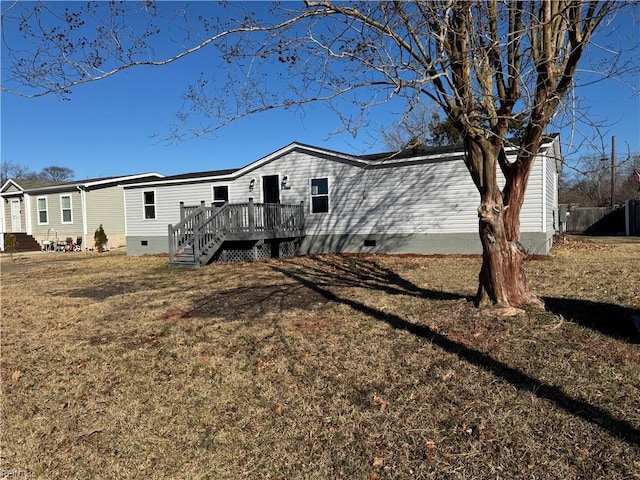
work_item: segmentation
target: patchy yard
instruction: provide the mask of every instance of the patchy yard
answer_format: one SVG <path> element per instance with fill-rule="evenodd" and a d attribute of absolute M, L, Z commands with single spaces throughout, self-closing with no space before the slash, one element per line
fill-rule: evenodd
<path fill-rule="evenodd" d="M 529 278 L 550 309 L 503 321 L 475 309 L 467 299 L 475 292 L 480 260 L 472 257 L 414 258 L 321 256 L 242 264 L 217 264 L 195 270 L 170 270 L 164 257 L 83 254 L 2 261 L 2 418 L 0 471 L 43 478 L 325 479 L 442 478 L 640 479 L 640 346 L 630 316 L 640 314 L 640 243 L 571 240 L 549 259 L 528 263 Z"/>

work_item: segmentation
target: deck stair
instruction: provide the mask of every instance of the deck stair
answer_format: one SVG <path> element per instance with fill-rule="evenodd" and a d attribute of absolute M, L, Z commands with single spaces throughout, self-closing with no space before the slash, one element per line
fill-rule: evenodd
<path fill-rule="evenodd" d="M 194 207 L 181 205 L 181 220 L 175 225 L 168 225 L 169 241 L 169 265 L 177 267 L 191 267 L 209 264 L 226 242 L 245 242 L 280 239 L 299 238 L 303 236 L 304 226 L 304 204 L 292 205 L 254 203 L 251 198 L 248 203 L 205 206 L 204 202 Z"/>

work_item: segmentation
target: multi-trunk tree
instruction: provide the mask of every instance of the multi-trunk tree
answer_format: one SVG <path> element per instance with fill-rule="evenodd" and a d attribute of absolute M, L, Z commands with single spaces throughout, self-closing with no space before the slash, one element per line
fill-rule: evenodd
<path fill-rule="evenodd" d="M 76 4 L 58 8 L 54 4 L 12 5 L 3 12 L 3 23 L 18 22 L 20 34 L 31 42 L 27 50 L 6 44 L 11 74 L 3 80 L 3 89 L 32 97 L 50 93 L 69 95 L 74 86 L 112 76 L 125 69 L 145 65 L 163 66 L 210 48 L 217 53 L 202 59 L 202 73 L 185 92 L 186 108 L 178 116 L 186 124 L 196 115 L 198 127 L 193 133 L 200 135 L 221 127 L 236 118 L 276 108 L 289 108 L 322 101 L 332 106 L 344 122 L 345 129 L 354 131 L 366 124 L 368 110 L 390 101 L 403 100 L 406 113 L 425 102 L 435 104 L 459 133 L 466 150 L 465 163 L 479 193 L 479 233 L 483 247 L 483 262 L 479 277 L 478 302 L 489 300 L 507 314 L 528 303 L 538 303 L 528 284 L 523 265 L 526 254 L 520 244 L 520 214 L 529 175 L 548 125 L 575 84 L 577 68 L 597 31 L 627 3 L 569 0 L 509 1 L 434 0 L 430 1 L 341 2 L 308 0 L 303 3 L 264 4 L 232 3 L 194 7 L 197 11 L 174 4 Z M 514 122 L 522 123 L 516 158 L 507 158 L 508 133 Z M 613 63 L 599 67 L 605 75 L 621 65 Z M 162 17 L 167 5 L 172 5 L 173 15 Z M 170 49 L 160 40 L 170 38 L 175 42 Z M 174 130 L 177 136 L 189 131 L 189 127 Z"/>

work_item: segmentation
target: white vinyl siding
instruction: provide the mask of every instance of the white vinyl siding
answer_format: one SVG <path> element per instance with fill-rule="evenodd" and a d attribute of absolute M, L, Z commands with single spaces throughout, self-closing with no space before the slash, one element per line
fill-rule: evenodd
<path fill-rule="evenodd" d="M 538 155 L 535 159 L 531 169 L 523 204 L 520 215 L 521 228 L 521 232 L 539 232 L 543 231 L 544 224 L 543 213 L 543 201 L 544 189 L 543 168 L 544 156 Z"/>
<path fill-rule="evenodd" d="M 328 230 L 338 234 L 357 234 L 449 233 L 465 232 L 477 228 L 477 208 L 479 197 L 462 161 L 453 161 L 416 165 L 407 165 L 354 171 L 336 176 L 330 187 L 331 209 L 330 215 L 310 216 L 305 224 L 308 233 L 321 234 Z"/>
<path fill-rule="evenodd" d="M 545 188 L 545 197 L 546 207 L 545 212 L 546 220 L 545 231 L 555 233 L 559 226 L 558 221 L 558 175 L 556 169 L 556 159 L 551 155 L 545 159 L 545 170 L 544 174 L 546 183 Z"/>
<path fill-rule="evenodd" d="M 155 206 L 155 221 L 144 221 L 144 200 L 140 200 L 142 193 L 152 191 L 147 187 L 133 187 L 125 188 L 125 207 L 128 236 L 167 236 L 167 224 L 174 224 L 180 221 L 180 202 L 184 202 L 186 206 L 198 205 L 203 201 L 209 205 L 212 200 L 212 183 L 200 183 L 196 184 L 157 186 L 153 187 Z M 245 179 L 247 187 L 242 189 L 246 194 L 242 200 L 238 197 L 233 196 L 233 188 L 230 184 L 229 193 L 231 202 L 247 201 L 249 194 L 248 187 L 249 179 Z"/>
<path fill-rule="evenodd" d="M 156 222 L 139 221 L 144 217 L 140 200 L 141 192 L 150 190 L 149 186 L 125 187 L 128 236 L 167 236 L 167 224 L 176 224 L 180 219 L 179 202 L 197 206 L 201 201 L 212 202 L 213 186 L 228 186 L 229 203 L 242 203 L 251 198 L 258 202 L 262 197 L 262 184 L 257 179 L 251 191 L 251 178 L 259 179 L 264 176 L 280 174 L 280 178 L 287 177 L 287 188 L 280 188 L 280 200 L 282 204 L 305 204 L 305 231 L 307 235 L 340 234 L 478 234 L 477 208 L 481 199 L 462 158 L 458 158 L 410 163 L 377 163 L 365 168 L 353 162 L 301 150 L 293 150 L 251 170 L 239 178 L 163 185 L 159 183 L 151 187 L 155 190 Z M 546 156 L 541 154 L 534 162 L 521 214 L 521 231 L 526 232 L 543 232 L 542 204 L 543 192 L 542 163 Z M 328 213 L 312 214 L 311 179 L 327 179 Z"/>
<path fill-rule="evenodd" d="M 38 225 L 48 225 L 49 221 L 48 206 L 47 197 L 37 197 L 37 219 Z"/>
<path fill-rule="evenodd" d="M 72 199 L 71 195 L 60 195 L 61 219 L 61 224 L 68 224 L 73 223 L 73 218 Z"/>

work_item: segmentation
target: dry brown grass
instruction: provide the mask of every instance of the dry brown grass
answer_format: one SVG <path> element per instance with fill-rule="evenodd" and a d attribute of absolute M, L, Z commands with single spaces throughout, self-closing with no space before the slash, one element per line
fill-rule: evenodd
<path fill-rule="evenodd" d="M 639 479 L 640 467 L 640 350 L 628 317 L 640 313 L 640 243 L 598 241 L 594 244 L 572 239 L 549 259 L 528 263 L 530 282 L 551 308 L 503 321 L 473 307 L 467 298 L 475 292 L 479 259 L 466 257 L 418 258 L 321 256 L 245 264 L 217 264 L 195 270 L 170 270 L 162 257 L 126 257 L 120 254 L 41 256 L 2 262 L 2 446 L 0 471 L 46 478 L 324 479 L 328 478 L 587 479 Z"/>

